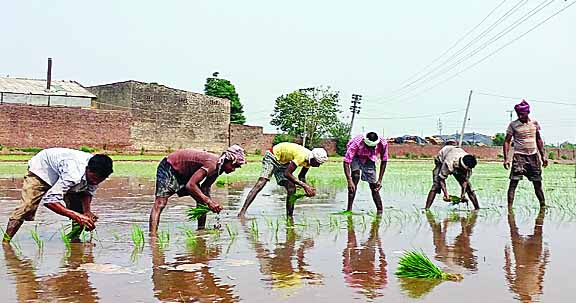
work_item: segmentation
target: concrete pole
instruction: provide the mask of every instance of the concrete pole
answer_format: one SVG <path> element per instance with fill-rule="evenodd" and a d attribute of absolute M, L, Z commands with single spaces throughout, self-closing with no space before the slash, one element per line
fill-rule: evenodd
<path fill-rule="evenodd" d="M 467 105 L 463 122 L 460 136 L 459 145 L 457 146 L 462 147 L 463 140 L 464 138 L 464 134 L 466 123 L 468 118 L 468 114 L 471 100 L 471 98 L 473 91 L 471 90 L 469 94 L 468 101 Z"/>

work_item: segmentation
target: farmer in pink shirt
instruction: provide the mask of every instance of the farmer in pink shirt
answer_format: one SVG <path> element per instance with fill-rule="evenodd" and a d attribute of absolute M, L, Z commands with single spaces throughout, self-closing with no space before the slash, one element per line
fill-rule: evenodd
<path fill-rule="evenodd" d="M 386 140 L 380 137 L 374 132 L 368 132 L 368 133 L 356 136 L 347 143 L 347 150 L 343 162 L 344 171 L 348 184 L 348 200 L 347 211 L 352 211 L 352 207 L 357 189 L 357 186 L 360 179 L 369 183 L 373 200 L 377 209 L 377 213 L 382 213 L 383 209 L 381 197 L 379 191 L 381 187 L 382 179 L 385 171 L 388 158 L 388 146 Z M 379 157 L 381 161 L 380 168 L 378 176 L 376 172 L 376 163 Z"/>
<path fill-rule="evenodd" d="M 545 199 L 542 187 L 542 173 L 541 166 L 546 167 L 548 164 L 544 151 L 544 144 L 540 134 L 540 126 L 537 121 L 529 118 L 530 108 L 529 104 L 524 100 L 514 106 L 518 119 L 510 123 L 507 130 L 503 148 L 504 160 L 504 169 L 511 169 L 509 186 L 508 191 L 508 208 L 512 207 L 515 195 L 515 191 L 520 180 L 525 176 L 533 183 L 535 194 L 539 201 L 541 207 L 545 207 Z M 510 161 L 509 153 L 512 140 L 514 144 L 513 148 L 512 165 Z"/>

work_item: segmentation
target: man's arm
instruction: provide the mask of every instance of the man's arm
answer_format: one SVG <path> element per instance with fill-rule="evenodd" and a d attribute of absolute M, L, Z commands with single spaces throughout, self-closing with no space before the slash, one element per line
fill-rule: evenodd
<path fill-rule="evenodd" d="M 213 176 L 208 178 L 202 183 L 201 188 L 202 193 L 206 196 L 210 198 L 211 198 L 211 187 L 216 180 L 217 180 L 218 176 L 219 175 L 215 174 Z"/>
<path fill-rule="evenodd" d="M 315 192 L 314 188 L 303 182 L 297 179 L 293 174 L 296 169 L 297 169 L 297 165 L 292 161 L 290 161 L 288 166 L 284 173 L 284 176 L 290 181 L 302 187 L 306 193 L 307 196 L 314 196 Z"/>
<path fill-rule="evenodd" d="M 440 177 L 439 180 L 439 184 L 440 182 L 441 189 L 444 195 L 444 201 L 449 201 L 449 195 L 447 190 L 446 183 L 444 178 Z"/>
<path fill-rule="evenodd" d="M 88 194 L 86 194 L 81 197 L 82 207 L 84 214 L 85 215 L 92 219 L 94 222 L 98 220 L 98 216 L 91 212 L 91 207 L 92 195 Z"/>
<path fill-rule="evenodd" d="M 75 180 L 76 176 L 68 172 L 64 172 L 58 180 L 48 191 L 42 198 L 41 203 L 49 209 L 60 215 L 67 217 L 75 221 L 79 224 L 85 227 L 90 230 L 95 229 L 94 220 L 84 215 L 69 209 L 64 205 L 64 194 L 72 187 L 78 184 L 80 182 Z M 84 201 L 82 201 L 82 202 L 84 206 Z"/>
<path fill-rule="evenodd" d="M 509 169 L 510 168 L 509 153 L 511 144 L 512 136 L 511 134 L 506 134 L 506 135 L 503 146 L 504 166 L 505 169 Z"/>
<path fill-rule="evenodd" d="M 52 202 L 43 204 L 49 209 L 54 212 L 58 214 L 69 218 L 75 221 L 82 226 L 84 226 L 88 230 L 93 230 L 95 227 L 94 221 L 89 217 L 85 215 L 78 213 L 67 208 L 61 203 L 57 202 Z"/>
<path fill-rule="evenodd" d="M 380 166 L 379 175 L 376 189 L 378 192 L 381 188 L 381 187 L 383 176 L 385 172 L 387 164 L 387 161 L 381 161 Z"/>
<path fill-rule="evenodd" d="M 306 175 L 309 170 L 310 169 L 306 167 L 302 167 L 299 173 L 298 178 L 300 181 L 306 183 Z"/>
<path fill-rule="evenodd" d="M 540 134 L 539 130 L 536 130 L 536 140 L 538 151 L 541 157 L 543 163 L 543 167 L 547 167 L 548 165 L 548 161 L 545 155 L 545 153 L 544 144 Z"/>
<path fill-rule="evenodd" d="M 206 195 L 202 191 L 198 185 L 203 180 L 207 177 L 207 171 L 203 169 L 198 169 L 191 177 L 189 181 L 186 186 L 186 188 L 191 195 L 196 201 L 207 205 L 214 212 L 218 213 L 222 210 L 222 206 L 218 203 L 212 200 Z"/>

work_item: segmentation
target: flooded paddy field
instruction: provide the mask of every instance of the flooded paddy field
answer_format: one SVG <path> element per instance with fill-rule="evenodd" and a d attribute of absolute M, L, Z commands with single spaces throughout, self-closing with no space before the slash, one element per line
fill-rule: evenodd
<path fill-rule="evenodd" d="M 367 184 L 361 184 L 351 216 L 340 215 L 346 204 L 346 184 L 340 163 L 332 163 L 310 172 L 310 179 L 317 187 L 317 197 L 298 200 L 293 223 L 284 217 L 285 191 L 271 181 L 257 197 L 243 221 L 235 217 L 259 172 L 259 163 L 252 163 L 228 176 L 222 176 L 213 187 L 212 196 L 225 206 L 221 215 L 209 214 L 207 231 L 196 231 L 196 222 L 186 222 L 185 210 L 195 204 L 190 197 L 172 198 L 161 216 L 160 239 L 152 242 L 147 235 L 148 216 L 153 203 L 155 163 L 116 163 L 114 177 L 104 182 L 96 194 L 92 208 L 100 217 L 90 243 L 65 245 L 60 237 L 60 230 L 70 222 L 41 206 L 34 222 L 26 222 L 11 245 L 0 249 L 0 296 L 3 302 L 356 302 L 451 302 L 464 299 L 468 302 L 571 302 L 572 273 L 576 272 L 576 263 L 571 262 L 575 248 L 576 212 L 574 166 L 554 165 L 544 170 L 544 188 L 549 208 L 541 212 L 529 182 L 524 180 L 518 188 L 514 213 L 507 213 L 506 204 L 507 173 L 500 164 L 482 163 L 475 169 L 471 180 L 483 209 L 473 213 L 465 205 L 451 206 L 437 198 L 430 212 L 421 211 L 431 184 L 432 163 L 391 161 L 384 179 L 382 193 L 385 209 L 381 217 L 376 216 Z M 399 279 L 394 274 L 403 251 L 421 249 L 434 263 L 447 272 L 463 274 L 464 279 L 459 282 L 407 279 Z M 0 164 L 0 225 L 4 227 L 11 212 L 18 203 L 25 163 Z M 144 243 L 137 245 L 131 237 L 137 226 L 144 231 Z M 456 182 L 451 178 L 448 182 L 450 193 L 458 193 Z M 32 235 L 35 228 L 44 247 L 40 250 Z"/>

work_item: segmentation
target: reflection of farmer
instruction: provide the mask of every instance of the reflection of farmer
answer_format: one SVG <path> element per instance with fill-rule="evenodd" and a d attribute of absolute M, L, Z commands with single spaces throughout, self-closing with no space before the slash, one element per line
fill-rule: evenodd
<path fill-rule="evenodd" d="M 208 246 L 205 238 L 197 237 L 197 242 L 188 255 L 181 256 L 177 257 L 175 262 L 166 264 L 164 253 L 157 244 L 155 238 L 151 238 L 152 258 L 153 266 L 152 279 L 154 286 L 154 295 L 159 301 L 166 302 L 238 302 L 239 298 L 233 294 L 233 290 L 232 286 L 222 283 L 221 279 L 213 274 L 210 270 L 209 263 L 212 260 L 220 256 L 220 246 Z M 194 269 L 178 270 L 174 269 L 180 265 L 190 265 Z"/>
<path fill-rule="evenodd" d="M 19 302 L 32 302 L 74 301 L 91 303 L 99 301 L 98 295 L 90 283 L 88 273 L 80 267 L 83 264 L 94 262 L 91 245 L 80 245 L 72 244 L 70 254 L 65 258 L 66 270 L 59 273 L 49 275 L 42 277 L 37 277 L 35 273 L 33 263 L 29 260 L 21 260 L 14 252 L 10 245 L 4 245 L 4 254 L 9 273 L 16 279 L 16 294 Z"/>
<path fill-rule="evenodd" d="M 363 244 L 359 246 L 356 238 L 352 216 L 348 216 L 348 240 L 347 245 L 343 252 L 343 272 L 345 277 L 345 281 L 352 287 L 357 288 L 361 288 L 366 297 L 372 300 L 383 295 L 382 290 L 387 286 L 387 277 L 386 268 L 387 264 L 378 231 L 381 218 L 377 216 L 372 223 L 369 237 Z"/>
<path fill-rule="evenodd" d="M 533 297 L 542 294 L 543 290 L 543 280 L 546 266 L 549 261 L 549 253 L 548 249 L 543 250 L 543 228 L 545 212 L 542 208 L 535 221 L 534 230 L 533 234 L 525 236 L 519 234 L 514 215 L 512 211 L 508 213 L 508 224 L 509 224 L 513 256 L 511 256 L 510 246 L 508 244 L 505 249 L 505 267 L 506 277 L 510 289 L 517 294 L 522 302 L 532 302 L 537 299 Z"/>
<path fill-rule="evenodd" d="M 295 194 L 297 185 L 303 188 L 307 196 L 315 196 L 315 189 L 306 182 L 306 175 L 310 167 L 318 167 L 328 160 L 327 152 L 322 148 L 315 148 L 311 151 L 303 146 L 294 143 L 284 142 L 276 145 L 269 151 L 266 152 L 262 161 L 262 169 L 261 174 L 257 182 L 251 190 L 248 195 L 241 210 L 238 215 L 240 218 L 244 216 L 248 208 L 258 194 L 270 179 L 273 174 L 278 184 L 285 187 L 287 192 L 286 205 L 286 212 L 287 216 L 293 216 L 294 205 L 291 201 L 291 196 Z M 298 167 L 302 167 L 300 171 L 297 179 L 293 174 Z"/>
<path fill-rule="evenodd" d="M 307 269 L 309 265 L 305 262 L 305 252 L 314 246 L 314 241 L 310 238 L 303 239 L 297 247 L 297 236 L 294 226 L 286 227 L 285 234 L 286 239 L 284 243 L 276 243 L 274 250 L 270 251 L 263 244 L 259 242 L 257 237 L 252 237 L 257 259 L 259 260 L 261 273 L 270 277 L 272 288 L 296 288 L 301 287 L 304 282 L 308 282 L 308 284 L 317 284 L 322 283 L 322 275 L 313 272 Z"/>
<path fill-rule="evenodd" d="M 438 194 L 442 191 L 444 201 L 451 201 L 446 186 L 446 180 L 449 175 L 453 175 L 460 185 L 461 189 L 461 201 L 466 202 L 466 193 L 473 204 L 475 209 L 479 209 L 479 204 L 476 196 L 469 181 L 473 169 L 478 162 L 474 156 L 469 154 L 461 148 L 456 146 L 445 146 L 440 150 L 435 158 L 435 167 L 433 171 L 433 185 L 428 195 L 425 208 L 429 209 L 434 201 L 436 194 Z"/>
<path fill-rule="evenodd" d="M 11 215 L 8 224 L 4 241 L 9 241 L 19 229 L 24 221 L 33 221 L 38 207 L 41 203 L 57 214 L 70 218 L 74 225 L 79 224 L 90 230 L 95 229 L 95 221 L 99 218 L 90 211 L 90 205 L 98 184 L 105 180 L 112 172 L 112 161 L 107 155 L 93 155 L 77 150 L 62 148 L 52 148 L 43 150 L 29 160 L 28 172 L 24 179 L 22 187 L 22 196 L 20 204 Z"/>
<path fill-rule="evenodd" d="M 460 223 L 461 232 L 454 239 L 453 244 L 448 244 L 446 238 L 449 225 L 451 221 L 450 218 L 446 218 L 442 223 L 436 221 L 432 213 L 429 210 L 426 214 L 428 222 L 433 233 L 433 240 L 435 248 L 435 259 L 446 264 L 454 263 L 470 270 L 477 271 L 477 258 L 474 254 L 474 250 L 471 246 L 471 237 L 477 218 L 477 212 L 475 211 L 471 213 L 469 217 L 458 217 L 458 223 Z"/>
<path fill-rule="evenodd" d="M 192 149 L 184 149 L 173 152 L 161 161 L 157 169 L 155 201 L 153 208 L 150 215 L 149 228 L 151 233 L 155 234 L 157 231 L 160 215 L 168 202 L 168 198 L 175 194 L 179 196 L 189 195 L 199 204 L 205 204 L 213 211 L 218 213 L 222 210 L 222 206 L 217 202 L 211 199 L 210 194 L 210 188 L 220 174 L 224 172 L 228 174 L 241 167 L 242 164 L 246 163 L 244 151 L 239 145 L 232 145 L 220 156 L 200 150 Z M 198 229 L 204 229 L 206 220 L 205 215 L 198 219 Z"/>
<path fill-rule="evenodd" d="M 541 207 L 545 206 L 545 199 L 542 186 L 541 166 L 546 167 L 548 164 L 544 151 L 544 144 L 540 134 L 540 126 L 537 121 L 529 118 L 530 108 L 529 104 L 525 100 L 514 106 L 518 119 L 510 123 L 507 130 L 503 148 L 505 169 L 509 169 L 510 165 L 509 152 L 512 139 L 514 146 L 514 150 L 510 175 L 510 181 L 508 191 L 508 208 L 512 207 L 516 188 L 520 180 L 525 176 L 533 183 L 535 193 L 540 203 Z"/>
<path fill-rule="evenodd" d="M 359 135 L 350 140 L 347 144 L 347 150 L 343 162 L 344 171 L 348 184 L 348 201 L 347 210 L 351 212 L 357 190 L 357 186 L 360 179 L 369 183 L 373 200 L 377 209 L 377 213 L 382 213 L 383 209 L 381 197 L 379 191 L 381 188 L 382 180 L 386 167 L 388 156 L 388 146 L 386 140 L 380 137 L 374 132 L 369 132 L 363 135 Z M 381 162 L 378 175 L 376 172 L 376 163 L 379 158 Z"/>

